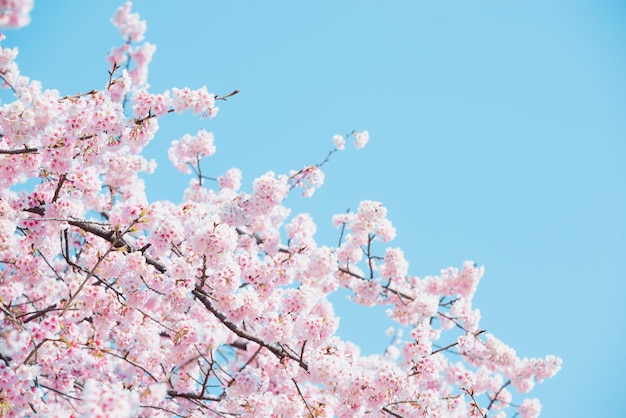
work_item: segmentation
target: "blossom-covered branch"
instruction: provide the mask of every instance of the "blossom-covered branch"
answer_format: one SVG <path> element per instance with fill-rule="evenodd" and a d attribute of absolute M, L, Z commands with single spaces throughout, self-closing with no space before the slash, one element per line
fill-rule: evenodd
<path fill-rule="evenodd" d="M 161 118 L 185 112 L 210 118 L 217 115 L 216 102 L 238 98 L 238 89 L 224 96 L 186 87 L 154 92 L 147 82 L 149 64 L 157 48 L 144 40 L 147 25 L 127 2 L 115 12 L 112 21 L 122 35 L 122 44 L 112 50 L 101 74 L 94 74 L 94 88 L 87 92 L 64 96 L 19 72 L 16 48 L 0 48 L 0 77 L 12 100 L 0 105 L 0 416 L 108 416 L 323 417 L 502 416 L 511 411 L 525 418 L 538 416 L 541 403 L 531 398 L 514 404 L 510 386 L 522 395 L 559 371 L 562 361 L 558 357 L 522 358 L 510 347 L 480 327 L 480 313 L 472 300 L 485 269 L 470 261 L 432 276 L 414 277 L 401 249 L 390 246 L 396 232 L 383 204 L 365 199 L 356 209 L 332 218 L 340 239 L 336 246 L 324 245 L 315 238 L 316 224 L 308 213 L 291 214 L 284 202 L 292 189 L 301 187 L 308 198 L 326 181 L 321 168 L 352 139 L 358 150 L 371 140 L 367 130 L 329 137 L 334 146 L 322 161 L 283 174 L 270 171 L 256 178 L 246 190 L 239 167 L 208 177 L 200 164 L 217 153 L 214 134 L 203 128 L 173 141 L 167 153 L 175 168 L 192 176 L 178 203 L 148 200 L 141 175 L 153 173 L 157 165 L 143 156 L 145 148 L 156 136 Z M 350 291 L 352 304 L 386 307 L 388 316 L 398 324 L 386 352 L 365 357 L 358 346 L 338 336 L 339 321 L 329 297 L 340 288 Z M 19 26 L 27 23 L 32 1 L 18 0 L 6 6 L 0 25 Z"/>

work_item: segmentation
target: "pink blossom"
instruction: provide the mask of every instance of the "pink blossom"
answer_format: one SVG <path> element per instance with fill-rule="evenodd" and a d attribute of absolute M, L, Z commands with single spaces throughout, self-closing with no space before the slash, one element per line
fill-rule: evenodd
<path fill-rule="evenodd" d="M 475 383 L 475 377 L 473 373 L 465 368 L 463 364 L 459 362 L 451 364 L 447 371 L 447 380 L 451 383 L 463 389 L 471 389 Z"/>
<path fill-rule="evenodd" d="M 0 47 L 0 68 L 4 68 L 16 58 L 18 54 L 18 48 L 6 48 L 2 47 L 1 49 Z"/>
<path fill-rule="evenodd" d="M 191 173 L 190 165 L 195 166 L 201 157 L 214 155 L 216 148 L 213 143 L 214 139 L 213 134 L 202 129 L 194 136 L 186 134 L 179 140 L 172 141 L 168 154 L 171 161 L 178 170 L 184 173 Z"/>
<path fill-rule="evenodd" d="M 156 47 L 143 41 L 146 25 L 127 3 L 116 11 L 113 20 L 125 41 L 108 56 L 112 74 L 104 89 L 64 97 L 21 74 L 15 61 L 18 49 L 0 49 L 0 66 L 5 88 L 15 89 L 14 98 L 0 105 L 0 297 L 0 415 L 20 417 L 35 413 L 48 416 L 193 416 L 197 415 L 354 417 L 370 416 L 484 417 L 487 411 L 501 417 L 517 404 L 508 383 L 522 394 L 559 372 L 562 361 L 554 356 L 521 359 L 513 348 L 480 328 L 481 315 L 472 300 L 484 270 L 470 261 L 423 278 L 411 275 L 403 250 L 387 245 L 397 234 L 384 205 L 367 199 L 359 203 L 357 210 L 333 216 L 339 243 L 322 245 L 316 238 L 317 225 L 311 214 L 292 212 L 286 205 L 292 188 L 301 187 L 307 197 L 324 184 L 323 161 L 283 174 L 269 171 L 244 186 L 240 169 L 232 168 L 211 182 L 201 158 L 215 154 L 214 136 L 203 129 L 173 142 L 167 153 L 176 169 L 194 174 L 178 203 L 148 200 L 142 175 L 154 172 L 157 163 L 142 156 L 146 145 L 159 133 L 161 118 L 188 111 L 200 116 L 216 116 L 215 96 L 205 87 L 150 91 L 147 68 Z M 366 355 L 338 335 L 340 321 L 330 300 L 341 287 L 352 302 L 384 310 L 399 327 L 383 354 Z M 7 24 L 22 25 L 33 2 L 0 2 Z M 541 405 L 533 399 L 521 402 L 519 416 L 536 417 Z M 352 132 L 357 149 L 367 145 L 368 131 Z M 333 151 L 343 149 L 347 138 L 335 134 Z"/>
<path fill-rule="evenodd" d="M 344 150 L 345 148 L 345 144 L 346 142 L 343 136 L 339 135 L 334 135 L 332 138 L 334 144 L 337 150 Z"/>
<path fill-rule="evenodd" d="M 541 404 L 538 399 L 532 398 L 526 398 L 518 408 L 518 412 L 521 418 L 535 418 L 539 416 L 541 409 Z"/>
<path fill-rule="evenodd" d="M 559 358 L 553 355 L 548 355 L 543 359 L 539 359 L 536 364 L 535 373 L 538 382 L 541 383 L 545 379 L 550 378 L 556 375 L 561 368 L 562 363 L 562 359 Z"/>
<path fill-rule="evenodd" d="M 129 75 L 132 81 L 132 87 L 135 88 L 145 85 L 147 83 L 148 75 L 148 65 L 151 61 L 153 55 L 156 50 L 156 46 L 147 42 L 136 48 L 129 52 L 129 57 L 135 62 L 135 68 L 130 71 Z"/>
<path fill-rule="evenodd" d="M 253 185 L 253 193 L 246 207 L 250 212 L 251 214 L 262 213 L 267 213 L 269 209 L 281 203 L 286 198 L 288 191 L 286 176 L 277 176 L 271 171 L 254 180 Z"/>
<path fill-rule="evenodd" d="M 192 90 L 187 87 L 180 89 L 176 88 L 172 89 L 172 98 L 173 110 L 179 113 L 182 113 L 188 110 L 193 110 L 193 114 L 204 114 L 211 117 L 215 116 L 217 109 L 215 106 L 215 95 L 208 92 L 205 86 L 204 86 L 197 90 Z"/>
<path fill-rule="evenodd" d="M 82 402 L 82 408 L 83 416 L 106 416 L 129 417 L 136 416 L 139 407 L 137 396 L 132 392 L 123 389 L 122 384 L 101 386 L 94 379 L 88 379 L 84 385 Z"/>
<path fill-rule="evenodd" d="M 139 42 L 143 40 L 147 25 L 145 21 L 140 19 L 139 14 L 130 12 L 131 10 L 132 4 L 129 0 L 125 5 L 118 8 L 110 21 L 118 28 L 122 37 L 134 42 Z"/>
<path fill-rule="evenodd" d="M 147 202 L 140 198 L 132 198 L 122 203 L 116 204 L 111 211 L 110 218 L 111 225 L 115 226 L 117 229 L 122 230 L 136 224 L 140 219 L 141 217 L 145 215 L 147 208 Z"/>
<path fill-rule="evenodd" d="M 355 132 L 354 134 L 355 140 L 354 144 L 355 148 L 360 149 L 365 147 L 369 140 L 369 135 L 368 131 L 363 131 L 361 132 Z"/>
<path fill-rule="evenodd" d="M 30 13 L 33 8 L 34 4 L 33 0 L 2 0 L 0 3 L 0 28 L 19 28 L 28 25 L 30 22 Z"/>
<path fill-rule="evenodd" d="M 234 397 L 239 396 L 246 396 L 255 393 L 263 393 L 268 384 L 267 379 L 262 375 L 262 371 L 251 367 L 248 367 L 237 374 L 234 381 L 229 388 L 229 395 Z"/>
<path fill-rule="evenodd" d="M 142 88 L 135 90 L 131 99 L 132 106 L 135 117 L 139 119 L 145 119 L 148 115 L 153 114 L 158 117 L 162 116 L 168 113 L 172 105 L 172 102 L 168 91 L 162 94 L 152 94 L 148 92 L 146 86 L 142 87 Z"/>
<path fill-rule="evenodd" d="M 360 203 L 356 215 L 346 218 L 346 226 L 351 229 L 358 243 L 361 245 L 367 244 L 369 233 L 386 242 L 392 240 L 395 236 L 396 232 L 390 221 L 386 219 L 387 209 L 381 203 L 367 200 Z"/>
<path fill-rule="evenodd" d="M 308 214 L 299 214 L 288 224 L 285 227 L 287 235 L 292 247 L 299 250 L 308 248 L 311 249 L 315 249 L 315 243 L 313 236 L 317 229 L 312 217 Z"/>
<path fill-rule="evenodd" d="M 380 266 L 379 271 L 381 277 L 390 280 L 396 277 L 405 277 L 408 273 L 408 263 L 404 257 L 404 254 L 400 248 L 387 248 L 384 257 L 384 264 Z"/>
<path fill-rule="evenodd" d="M 131 51 L 132 47 L 130 43 L 125 43 L 118 47 L 112 48 L 107 57 L 107 61 L 112 68 L 115 65 L 120 65 L 124 64 L 128 61 L 129 55 L 130 50 Z"/>
<path fill-rule="evenodd" d="M 318 166 L 309 166 L 302 169 L 297 172 L 293 171 L 290 172 L 290 182 L 293 187 L 304 187 L 303 197 L 310 197 L 314 194 L 315 190 L 323 185 L 325 176 Z"/>
<path fill-rule="evenodd" d="M 457 339 L 459 350 L 462 353 L 470 352 L 474 346 L 476 342 L 476 338 L 473 334 L 469 333 L 468 334 L 459 336 Z"/>
<path fill-rule="evenodd" d="M 226 172 L 224 176 L 220 176 L 218 179 L 219 184 L 221 188 L 226 188 L 235 191 L 239 190 L 241 186 L 241 182 L 242 174 L 240 170 L 236 168 L 231 168 Z"/>

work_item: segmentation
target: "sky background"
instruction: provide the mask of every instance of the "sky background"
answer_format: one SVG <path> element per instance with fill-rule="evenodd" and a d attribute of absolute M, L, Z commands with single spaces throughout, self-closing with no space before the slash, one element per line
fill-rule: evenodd
<path fill-rule="evenodd" d="M 294 195 L 286 203 L 294 212 L 310 212 L 318 224 L 318 242 L 336 245 L 339 233 L 331 227 L 331 217 L 367 199 L 382 201 L 399 233 L 391 245 L 403 248 L 412 274 L 423 277 L 470 259 L 487 268 L 474 302 L 482 313 L 481 326 L 515 348 L 520 356 L 560 355 L 564 361 L 560 375 L 536 387 L 530 395 L 541 398 L 544 417 L 625 417 L 623 399 L 626 269 L 626 143 L 626 2 L 608 0 L 340 1 L 294 2 L 281 1 L 247 2 L 188 1 L 179 3 L 138 0 L 133 7 L 148 23 L 147 40 L 158 46 L 148 75 L 152 93 L 176 87 L 206 88 L 222 96 L 238 88 L 242 93 L 220 104 L 220 114 L 212 120 L 172 115 L 160 120 L 161 130 L 146 152 L 160 164 L 156 174 L 146 179 L 149 198 L 179 201 L 189 178 L 175 171 L 166 157 L 170 142 L 203 127 L 215 134 L 218 153 L 203 162 L 203 172 L 217 177 L 233 166 L 244 170 L 243 190 L 251 190 L 251 180 L 269 170 L 282 173 L 320 162 L 332 147 L 331 135 L 368 129 L 372 138 L 366 149 L 338 152 L 324 168 L 327 183 L 309 200 Z M 108 78 L 105 54 L 123 41 L 108 20 L 121 2 L 36 1 L 30 27 L 8 32 L 4 46 L 20 46 L 18 61 L 23 73 L 66 95 L 104 87 Z M 361 345 L 364 353 L 381 353 L 389 342 L 383 331 L 390 325 L 383 313 L 341 303 L 335 309 L 342 319 L 340 335 Z"/>

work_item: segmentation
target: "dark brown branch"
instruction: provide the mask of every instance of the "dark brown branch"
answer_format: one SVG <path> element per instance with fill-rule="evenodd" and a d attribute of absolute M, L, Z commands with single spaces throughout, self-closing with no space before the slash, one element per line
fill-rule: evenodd
<path fill-rule="evenodd" d="M 387 286 L 383 286 L 384 290 L 394 294 L 400 298 L 404 298 L 409 300 L 413 302 L 414 298 L 404 293 Z M 342 272 L 351 276 L 362 280 L 367 281 L 367 279 L 353 272 L 348 268 L 344 267 L 339 267 L 338 269 Z"/>
<path fill-rule="evenodd" d="M 58 99 L 59 101 L 68 100 L 75 100 L 82 97 L 99 93 L 99 90 L 92 89 L 91 91 L 84 93 L 78 93 L 72 96 L 65 96 Z"/>
<path fill-rule="evenodd" d="M 121 67 L 116 63 L 118 62 L 114 62 L 111 70 L 108 70 L 109 78 L 109 80 L 107 84 L 107 91 L 117 80 L 116 78 L 114 81 L 113 77 L 114 73 Z"/>
<path fill-rule="evenodd" d="M 115 232 L 89 222 L 70 218 L 66 221 L 70 225 L 97 236 L 109 242 L 117 249 L 125 247 L 128 252 L 133 252 L 138 251 L 121 236 L 116 236 Z M 155 260 L 143 253 L 146 263 L 152 266 L 161 273 L 165 273 L 166 269 L 164 265 Z M 45 213 L 45 209 L 40 206 L 32 208 L 24 209 L 25 211 L 37 214 L 43 216 Z"/>
<path fill-rule="evenodd" d="M 483 412 L 479 405 L 474 396 L 473 390 L 471 390 L 465 389 L 466 394 L 470 396 L 472 400 L 470 404 L 470 406 L 477 410 L 481 417 L 483 418 L 487 418 L 487 414 Z"/>
<path fill-rule="evenodd" d="M 39 250 L 37 250 L 37 251 L 44 261 L 46 265 L 50 268 L 57 278 L 58 280 L 62 280 L 61 276 L 59 274 L 49 261 L 47 259 L 43 253 Z"/>
<path fill-rule="evenodd" d="M 306 344 L 307 344 L 307 340 L 305 340 L 302 345 L 302 347 L 300 353 L 300 359 L 303 359 L 304 357 L 304 352 Z"/>
<path fill-rule="evenodd" d="M 94 346 L 86 344 L 83 348 L 101 352 L 104 354 L 110 355 L 126 362 L 132 366 L 137 368 L 141 370 L 154 381 L 157 382 L 159 381 L 154 377 L 152 373 L 142 366 L 132 361 L 127 358 L 129 353 L 128 351 L 126 355 L 122 356 L 112 351 L 106 349 L 98 348 Z"/>
<path fill-rule="evenodd" d="M 448 320 L 449 320 L 455 324 L 455 326 L 464 331 L 467 332 L 467 330 L 460 324 L 456 321 L 456 319 L 446 315 L 440 312 L 437 312 L 438 315 Z"/>
<path fill-rule="evenodd" d="M 498 399 L 497 399 L 500 394 L 507 386 L 511 384 L 511 380 L 509 380 L 503 384 L 494 395 L 493 398 L 490 399 L 490 402 L 488 406 L 487 405 L 487 410 L 490 410 L 493 405 Z"/>
<path fill-rule="evenodd" d="M 403 416 L 396 413 L 390 410 L 386 407 L 384 407 L 383 406 L 382 411 L 397 418 L 404 418 Z"/>
<path fill-rule="evenodd" d="M 239 91 L 241 90 L 234 90 L 234 91 L 224 96 L 221 96 L 215 95 L 215 100 L 221 100 L 226 101 L 228 97 L 229 98 L 241 92 Z"/>
<path fill-rule="evenodd" d="M 94 276 L 96 270 L 100 264 L 115 247 L 116 242 L 113 242 L 105 252 L 102 256 L 99 256 L 97 261 L 90 271 L 87 274 L 85 278 L 78 288 L 66 303 L 60 316 L 63 316 L 67 310 L 69 310 L 79 294 L 92 276 Z"/>
<path fill-rule="evenodd" d="M 458 345 L 458 342 L 456 342 L 440 348 L 431 352 L 431 355 L 433 355 L 442 351 L 448 350 L 449 349 L 453 347 Z M 476 337 L 481 334 L 487 331 L 485 330 L 480 330 L 475 333 L 472 334 Z"/>
<path fill-rule="evenodd" d="M 439 305 L 441 307 L 446 307 L 454 305 L 460 298 L 451 299 L 450 301 L 445 302 L 445 296 L 440 298 Z"/>
<path fill-rule="evenodd" d="M 207 368 L 206 372 L 203 371 L 200 361 L 198 361 L 198 367 L 204 375 L 203 381 L 201 385 L 201 390 L 200 395 L 204 396 L 207 391 L 208 384 L 211 373 L 213 370 L 214 361 L 212 360 L 209 361 L 206 357 L 200 350 L 197 346 L 193 345 L 199 353 L 199 356 L 206 362 Z"/>
<path fill-rule="evenodd" d="M 242 340 L 238 340 L 234 342 L 229 344 L 231 347 L 236 348 L 242 350 L 247 350 L 247 342 L 246 342 Z"/>
<path fill-rule="evenodd" d="M 239 328 L 233 323 L 227 320 L 226 316 L 215 309 L 211 303 L 208 296 L 201 289 L 197 288 L 192 291 L 193 295 L 197 297 L 204 306 L 230 330 L 241 338 L 254 342 L 268 350 L 278 358 L 281 359 L 287 358 L 298 362 L 299 366 L 306 371 L 308 371 L 308 366 L 304 360 L 284 350 L 272 345 L 267 344 L 267 343 L 259 338 L 244 331 Z"/>
<path fill-rule="evenodd" d="M 23 154 L 27 154 L 38 153 L 38 148 L 34 148 L 28 147 L 25 146 L 23 149 L 7 150 L 1 150 L 0 148 L 0 154 L 11 155 Z"/>
<path fill-rule="evenodd" d="M 315 414 L 314 414 L 305 398 L 298 385 L 298 384 L 294 378 L 291 379 L 295 386 L 297 390 L 297 391 L 306 407 L 311 417 L 311 418 L 315 418 Z"/>
<path fill-rule="evenodd" d="M 37 207 L 36 207 L 24 209 L 24 211 L 40 215 L 41 216 L 45 215 L 45 211 L 43 207 L 39 206 Z"/>
<path fill-rule="evenodd" d="M 220 401 L 220 398 L 209 394 L 203 395 L 196 394 L 192 393 L 180 393 L 173 390 L 168 390 L 167 394 L 171 397 L 177 397 L 186 399 L 191 400 L 216 401 Z"/>
<path fill-rule="evenodd" d="M 79 401 L 81 400 L 81 398 L 75 397 L 68 394 L 62 392 L 52 387 L 39 383 L 38 386 L 56 393 L 57 394 L 68 399 Z"/>
<path fill-rule="evenodd" d="M 257 245 L 261 246 L 264 242 L 263 238 L 261 238 L 258 234 L 254 233 L 249 233 L 245 231 L 239 227 L 234 228 L 238 234 L 241 235 L 247 235 L 255 239 Z M 281 246 L 281 247 L 278 248 L 278 251 L 284 253 L 291 254 L 289 250 L 288 249 Z"/>
<path fill-rule="evenodd" d="M 14 87 L 6 78 L 7 71 L 3 71 L 5 70 L 1 71 L 0 72 L 0 78 L 13 92 L 16 96 L 18 94 L 16 89 Z"/>
<path fill-rule="evenodd" d="M 57 304 L 55 303 L 33 314 L 29 317 L 23 320 L 23 323 L 27 323 L 44 315 L 49 312 L 54 310 L 57 308 Z"/>
<path fill-rule="evenodd" d="M 59 182 L 55 190 L 52 202 L 56 202 L 59 196 L 60 191 L 63 185 L 66 180 L 67 179 L 66 174 L 61 174 L 59 180 Z"/>
<path fill-rule="evenodd" d="M 22 364 L 26 365 L 31 363 L 30 362 L 31 358 L 36 355 L 40 347 L 45 343 L 49 341 L 54 341 L 49 339 L 45 339 L 40 342 L 41 343 L 36 344 L 34 348 L 28 355 Z"/>
<path fill-rule="evenodd" d="M 368 265 L 370 272 L 370 280 L 374 278 L 374 272 L 372 262 L 371 249 L 371 245 L 375 236 L 375 235 L 370 233 L 368 236 L 368 240 L 366 254 L 368 261 Z"/>
<path fill-rule="evenodd" d="M 239 370 L 239 372 L 243 371 L 247 366 L 251 364 L 258 355 L 263 347 L 261 346 L 258 347 L 258 348 L 248 360 Z"/>
<path fill-rule="evenodd" d="M 341 246 L 342 242 L 346 227 L 346 223 L 344 222 L 342 222 L 342 228 L 341 228 L 339 240 L 337 248 L 338 248 Z M 347 213 L 349 213 L 350 209 L 348 207 Z"/>

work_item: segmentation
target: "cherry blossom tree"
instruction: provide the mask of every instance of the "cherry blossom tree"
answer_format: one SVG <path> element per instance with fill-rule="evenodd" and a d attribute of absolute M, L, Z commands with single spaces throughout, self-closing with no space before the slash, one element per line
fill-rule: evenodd
<path fill-rule="evenodd" d="M 369 141 L 367 130 L 331 137 L 333 149 L 323 161 L 283 175 L 269 172 L 254 180 L 250 192 L 241 190 L 241 170 L 232 168 L 212 182 L 201 172 L 201 160 L 216 153 L 213 134 L 203 130 L 172 142 L 167 154 L 176 168 L 193 176 L 180 203 L 148 200 L 139 173 L 151 173 L 156 165 L 141 154 L 159 129 L 159 120 L 185 112 L 212 119 L 219 111 L 216 104 L 238 93 L 216 96 L 204 88 L 151 92 L 146 82 L 154 45 L 144 41 L 145 24 L 127 3 L 115 11 L 112 21 L 125 41 L 108 55 L 109 69 L 103 68 L 103 88 L 67 97 L 19 73 L 16 48 L 0 48 L 0 79 L 15 99 L 0 106 L 0 416 L 101 417 L 147 416 L 286 417 L 468 417 L 539 416 L 540 401 L 522 396 L 561 368 L 558 357 L 520 358 L 512 348 L 479 327 L 480 313 L 471 302 L 484 269 L 470 261 L 432 277 L 411 276 L 402 250 L 388 245 L 396 233 L 382 203 L 363 200 L 355 211 L 333 217 L 340 243 L 334 247 L 317 244 L 314 236 L 317 227 L 309 214 L 291 216 L 283 201 L 298 188 L 308 197 L 325 181 L 321 167 L 351 142 L 359 149 Z M 327 297 L 340 288 L 351 290 L 353 304 L 384 305 L 399 328 L 384 354 L 363 356 L 357 346 L 337 336 L 338 320 Z M 0 1 L 3 12 L 0 25 L 17 27 L 28 23 L 32 1 Z"/>

